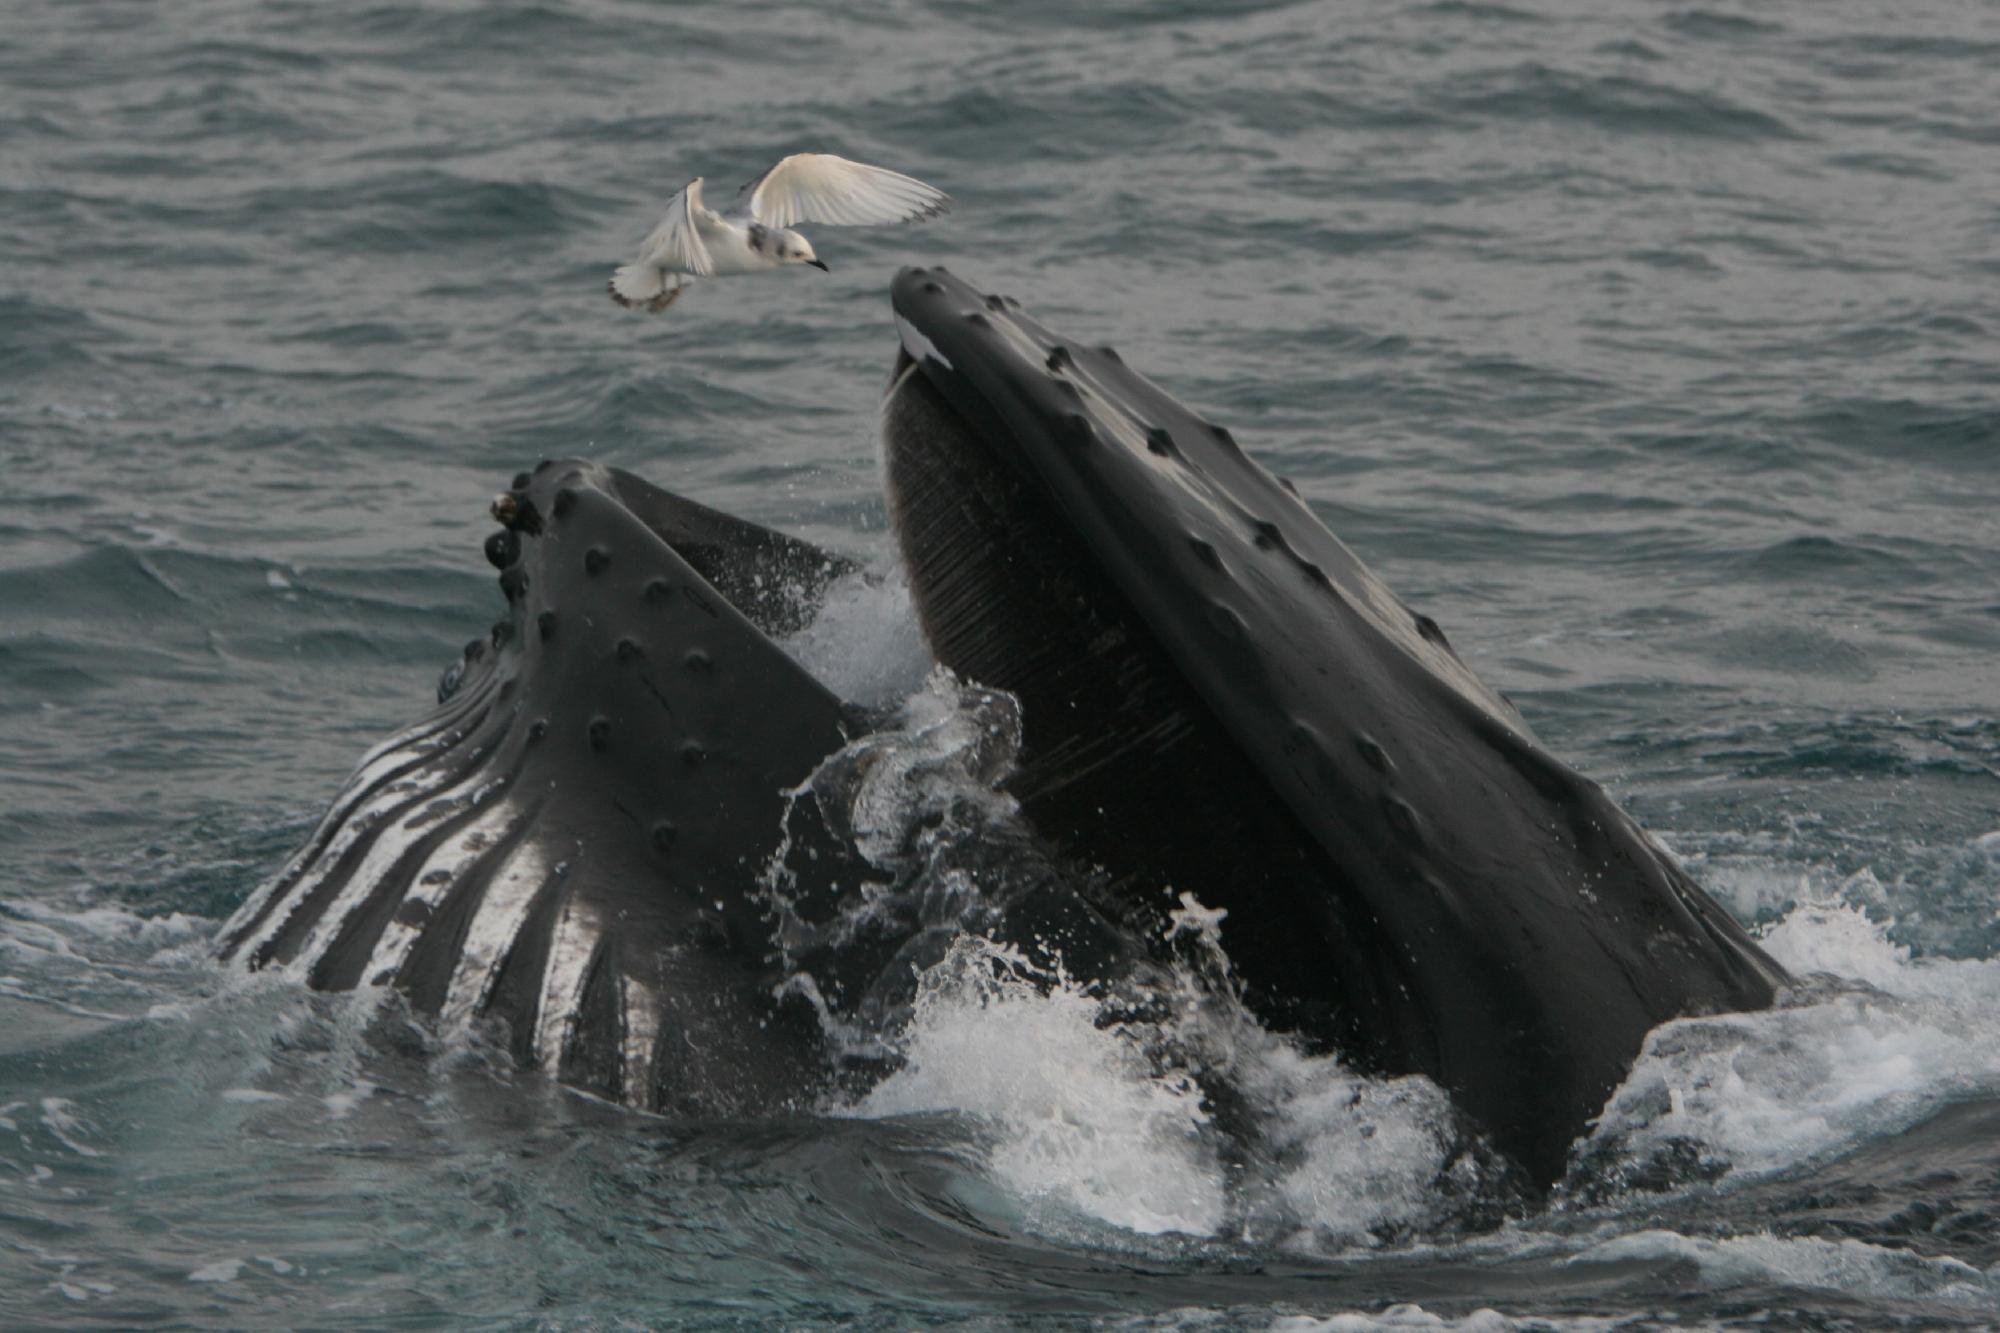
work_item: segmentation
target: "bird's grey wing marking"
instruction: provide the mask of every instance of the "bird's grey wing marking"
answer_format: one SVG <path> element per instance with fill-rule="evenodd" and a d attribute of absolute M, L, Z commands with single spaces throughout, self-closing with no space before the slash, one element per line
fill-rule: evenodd
<path fill-rule="evenodd" d="M 747 186 L 747 214 L 768 225 L 786 228 L 806 221 L 840 225 L 874 225 L 921 220 L 947 211 L 950 201 L 944 192 L 906 175 L 827 154 L 804 153 L 787 156 Z"/>
<path fill-rule="evenodd" d="M 708 212 L 702 202 L 703 177 L 696 177 L 674 198 L 662 220 L 641 246 L 640 260 L 668 270 L 680 270 L 699 276 L 711 276 L 714 271 L 713 263 L 694 220 Z"/>

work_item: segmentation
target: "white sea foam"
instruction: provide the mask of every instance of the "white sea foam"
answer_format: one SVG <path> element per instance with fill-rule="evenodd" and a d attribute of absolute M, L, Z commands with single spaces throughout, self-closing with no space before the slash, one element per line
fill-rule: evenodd
<path fill-rule="evenodd" d="M 1182 892 L 1179 908 L 1169 913 L 1169 938 L 1181 940 L 1183 961 L 1172 974 L 1179 991 L 1172 1043 L 1205 1071 L 1224 1079 L 1249 1112 L 1238 1129 L 1256 1169 L 1238 1178 L 1234 1230 L 1243 1240 L 1279 1241 L 1294 1249 L 1315 1251 L 1377 1245 L 1386 1236 L 1426 1230 L 1446 1221 L 1453 1206 L 1480 1187 L 1477 1161 L 1461 1151 L 1466 1147 L 1448 1098 L 1438 1086 L 1424 1077 L 1370 1078 L 1349 1070 L 1333 1055 L 1305 1055 L 1291 1040 L 1266 1031 L 1238 1000 L 1225 945 L 1227 912 L 1205 908 L 1193 893 Z"/>
<path fill-rule="evenodd" d="M 11 975 L 0 975 L 0 997 L 43 1006 L 78 1018 L 112 1022 L 119 1021 L 123 1015 L 68 1002 L 42 992 L 37 988 Z"/>
<path fill-rule="evenodd" d="M 1848 1239 L 1782 1238 L 1763 1233 L 1717 1239 L 1696 1238 L 1665 1230 L 1649 1230 L 1613 1238 L 1579 1253 L 1565 1262 L 1571 1265 L 1628 1261 L 1686 1261 L 1697 1265 L 1704 1285 L 1712 1290 L 1752 1284 L 1844 1292 L 1874 1300 L 1886 1298 L 1986 1301 L 2000 1294 L 2000 1282 L 1982 1270 L 1948 1256 L 1934 1258 Z"/>
<path fill-rule="evenodd" d="M 57 958 L 80 962 L 80 957 L 68 937 L 60 930 L 43 922 L 27 920 L 0 914 L 0 955 L 15 957 L 30 962 Z"/>
<path fill-rule="evenodd" d="M 860 1113 L 873 1117 L 961 1110 L 979 1118 L 993 1136 L 988 1166 L 994 1177 L 1031 1208 L 1031 1222 L 1061 1225 L 1065 1211 L 1145 1234 L 1176 1232 L 1207 1235 L 1222 1225 L 1225 1202 L 1222 1172 L 1202 1131 L 1208 1122 L 1199 1090 L 1183 1070 L 1156 1070 L 1132 1034 L 1115 1024 L 1100 1026 L 1102 1002 L 1066 979 L 1040 975 L 1015 952 L 966 937 L 923 980 L 903 1051 L 906 1064 L 865 1098 Z"/>
<path fill-rule="evenodd" d="M 964 940 L 925 978 L 901 1048 L 908 1063 L 861 1104 L 865 1116 L 954 1109 L 979 1118 L 993 1138 L 987 1169 L 1014 1196 L 1141 1232 L 1184 1231 L 1336 1250 L 1419 1234 L 1449 1219 L 1450 1201 L 1481 1190 L 1476 1157 L 1464 1153 L 1446 1096 L 1428 1080 L 1364 1078 L 1269 1033 L 1183 969 L 1175 1019 L 1159 1027 L 1108 1022 L 1102 1000 L 1070 981 L 1037 976 L 1019 959 L 982 941 Z M 1767 947 L 1800 976 L 1823 971 L 1849 980 L 1810 982 L 1791 1003 L 1766 1012 L 1685 1019 L 1658 1028 L 1593 1134 L 1594 1170 L 1692 1143 L 1710 1160 L 1744 1176 L 1779 1170 L 1900 1130 L 1951 1097 L 2000 1088 L 2000 963 L 1915 959 L 1858 909 L 1817 903 L 1800 906 L 1768 935 Z M 1254 1110 L 1258 1179 L 1232 1174 L 1219 1162 L 1219 1133 L 1195 1077 L 1223 1076 Z M 1859 1251 L 1826 1252 L 1850 1264 Z"/>
<path fill-rule="evenodd" d="M 903 859 L 912 829 L 950 821 L 954 808 L 964 804 L 995 818 L 1015 809 L 1013 800 L 993 788 L 1012 766 L 1021 741 L 1019 710 L 1010 695 L 965 684 L 945 668 L 935 668 L 902 702 L 892 724 L 849 744 L 822 763 L 806 784 L 818 795 L 839 830 L 873 866 L 888 867 Z"/>
<path fill-rule="evenodd" d="M 376 1084 L 364 1079 L 355 1079 L 351 1085 L 326 1095 L 321 1099 L 328 1110 L 328 1120 L 342 1120 L 347 1118 L 378 1089 Z"/>
<path fill-rule="evenodd" d="M 1114 1022 L 1102 997 L 1066 978 L 1038 973 L 1015 952 L 966 936 L 925 976 L 900 1048 L 906 1064 L 860 1104 L 865 1116 L 956 1110 L 976 1117 L 992 1137 L 987 1166 L 996 1181 L 1030 1206 L 1030 1222 L 1060 1227 L 1065 1211 L 1145 1234 L 1172 1232 L 1260 1240 L 1288 1237 L 1294 1249 L 1344 1248 L 1439 1223 L 1453 1202 L 1440 1183 L 1457 1183 L 1460 1197 L 1478 1188 L 1445 1094 L 1425 1078 L 1369 1079 L 1346 1070 L 1331 1056 L 1309 1056 L 1258 1027 L 1241 1008 L 1183 967 L 1168 1022 Z M 1251 1109 L 1254 1177 L 1220 1160 L 1221 1139 L 1196 1071 L 1224 1077 Z M 1196 909 L 1188 918 L 1212 926 L 1214 918 Z"/>
<path fill-rule="evenodd" d="M 1640 1322 L 1636 1319 L 1589 1317 L 1565 1319 L 1534 1318 L 1518 1320 L 1486 1307 L 1456 1319 L 1429 1312 L 1418 1304 L 1407 1303 L 1388 1307 L 1379 1313 L 1347 1312 L 1321 1317 L 1299 1315 L 1278 1317 L 1269 1326 L 1271 1333 L 1381 1333 L 1396 1330 L 1438 1330 L 1444 1333 L 1512 1333 L 1517 1330 L 1539 1333 L 1594 1333 Z"/>
<path fill-rule="evenodd" d="M 48 1097 L 42 1099 L 40 1105 L 42 1126 L 49 1134 L 72 1152 L 85 1157 L 97 1157 L 102 1155 L 101 1151 L 82 1141 L 94 1132 L 74 1103 L 63 1098 Z"/>
<path fill-rule="evenodd" d="M 1765 947 L 1805 982 L 1791 1001 L 1769 1011 L 1692 1018 L 1664 1024 L 1649 1035 L 1644 1052 L 1593 1131 L 1590 1148 L 1636 1161 L 1681 1145 L 1695 1145 L 1715 1163 L 1742 1173 L 1778 1170 L 1900 1130 L 1950 1098 L 2000 1090 L 2000 962 L 1916 958 L 1888 938 L 1888 928 L 1854 907 L 1810 901 L 1800 905 L 1765 936 Z"/>
<path fill-rule="evenodd" d="M 182 941 L 194 937 L 207 938 L 214 930 L 214 921 L 181 913 L 145 916 L 116 905 L 98 904 L 67 910 L 28 900 L 9 902 L 9 911 L 45 924 L 64 934 L 79 932 L 100 939 L 127 941 L 152 946 Z"/>
<path fill-rule="evenodd" d="M 85 1022 L 60 1024 L 51 1030 L 75 1035 L 97 1025 L 159 1015 L 162 997 L 188 969 L 205 967 L 212 921 L 183 914 L 143 915 L 116 904 L 93 902 L 88 891 L 60 903 L 10 899 L 0 917 L 0 960 L 19 961 L 24 975 L 0 974 L 0 999 L 23 1003 Z"/>
<path fill-rule="evenodd" d="M 1300 1055 L 1287 1043 L 1267 1040 L 1257 1059 L 1242 1066 L 1242 1081 L 1272 1109 L 1264 1132 L 1276 1155 L 1272 1199 L 1246 1230 L 1290 1233 L 1290 1248 L 1321 1250 L 1373 1244 L 1382 1236 L 1420 1230 L 1444 1220 L 1440 1183 L 1454 1163 L 1455 1134 L 1449 1101 L 1443 1091 L 1426 1078 L 1370 1079 L 1345 1070 L 1332 1057 Z M 1465 1190 L 1478 1186 L 1470 1158 L 1463 1161 Z"/>
<path fill-rule="evenodd" d="M 243 1261 L 239 1259 L 223 1259 L 196 1269 L 187 1275 L 187 1281 L 199 1283 L 226 1283 L 235 1281 L 239 1276 L 243 1267 Z"/>

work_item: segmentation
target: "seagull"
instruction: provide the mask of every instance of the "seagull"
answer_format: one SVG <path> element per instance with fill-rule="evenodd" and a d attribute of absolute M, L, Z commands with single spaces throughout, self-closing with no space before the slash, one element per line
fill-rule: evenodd
<path fill-rule="evenodd" d="M 913 177 L 829 154 L 802 153 L 787 156 L 742 188 L 737 205 L 724 215 L 707 208 L 702 200 L 703 177 L 694 178 L 673 198 L 663 219 L 642 244 L 637 259 L 617 269 L 607 286 L 612 299 L 623 307 L 658 312 L 667 308 L 694 278 L 755 273 L 792 264 L 806 264 L 829 272 L 806 237 L 791 228 L 798 222 L 817 222 L 838 225 L 876 225 L 924 220 L 949 210 L 949 196 Z"/>

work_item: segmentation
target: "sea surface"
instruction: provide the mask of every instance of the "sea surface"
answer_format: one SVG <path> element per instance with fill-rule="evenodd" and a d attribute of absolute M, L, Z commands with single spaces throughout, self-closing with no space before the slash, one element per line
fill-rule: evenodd
<path fill-rule="evenodd" d="M 2000 1321 L 2000 8 L 1974 0 L 1896 2 L 938 0 L 757 4 L 9 0 L 0 55 L 0 1326 L 31 1327 L 1026 1328 L 1988 1327 Z M 581 453 L 855 556 L 880 577 L 838 596 L 798 649 L 851 694 L 940 708 L 895 571 L 876 462 L 876 411 L 896 347 L 885 291 L 898 265 L 938 262 L 1123 357 L 1235 432 L 1580 769 L 1606 783 L 1805 982 L 1783 1009 L 1661 1028 L 1544 1212 L 1470 1207 L 1440 1185 L 1435 1089 L 1358 1079 L 1244 1031 L 1285 1151 L 1243 1180 L 1184 1074 L 1150 1065 L 1082 993 L 968 967 L 929 978 L 895 1078 L 864 1102 L 769 1122 L 681 1125 L 595 1103 L 423 1030 L 381 995 L 314 996 L 290 978 L 225 974 L 207 955 L 216 926 L 300 840 L 366 747 L 427 709 L 437 673 L 501 606 L 480 551 L 487 498 L 538 457 Z M 923 228 L 813 232 L 831 269 L 701 285 L 659 319 L 613 308 L 602 287 L 684 180 L 706 174 L 712 198 L 801 148 L 903 168 L 950 191 L 955 211 Z"/>

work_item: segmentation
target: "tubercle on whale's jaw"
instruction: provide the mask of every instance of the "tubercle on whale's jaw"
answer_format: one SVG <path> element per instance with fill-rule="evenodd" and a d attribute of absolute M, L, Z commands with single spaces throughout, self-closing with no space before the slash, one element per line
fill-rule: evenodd
<path fill-rule="evenodd" d="M 516 474 L 512 488 L 496 500 L 494 516 L 504 531 L 530 536 L 540 535 L 544 510 L 558 518 L 573 501 L 574 483 L 587 481 L 612 496 L 699 574 L 711 589 L 763 633 L 774 638 L 795 632 L 813 619 L 830 584 L 858 568 L 853 561 L 772 529 L 765 528 L 660 489 L 624 470 L 582 459 L 543 460 L 534 472 Z M 570 484 L 531 489 L 538 477 L 572 478 Z"/>

